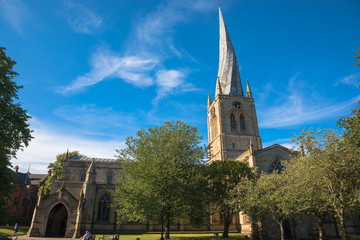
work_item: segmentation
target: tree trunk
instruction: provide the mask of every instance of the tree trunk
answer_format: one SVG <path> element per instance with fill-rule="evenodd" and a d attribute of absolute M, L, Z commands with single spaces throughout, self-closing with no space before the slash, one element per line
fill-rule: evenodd
<path fill-rule="evenodd" d="M 348 238 L 347 231 L 345 223 L 345 211 L 346 210 L 342 209 L 340 210 L 340 214 L 338 214 L 339 221 L 340 225 L 341 239 L 343 240 L 347 240 Z"/>
<path fill-rule="evenodd" d="M 170 221 L 168 220 L 166 221 L 165 230 L 165 239 L 168 240 L 170 239 Z"/>
<path fill-rule="evenodd" d="M 252 221 L 251 224 L 251 239 L 254 240 L 260 240 L 264 239 L 262 237 L 262 226 L 261 221 Z"/>
<path fill-rule="evenodd" d="M 323 240 L 324 235 L 323 228 L 323 219 L 318 219 L 318 232 L 319 240 Z"/>
<path fill-rule="evenodd" d="M 283 221 L 280 221 L 279 223 L 280 229 L 281 238 L 279 239 L 284 240 L 285 240 L 284 234 L 284 230 Z"/>
<path fill-rule="evenodd" d="M 229 228 L 231 224 L 232 220 L 232 213 L 231 215 L 229 211 L 225 211 L 227 212 L 224 212 L 224 224 L 223 237 L 229 237 Z"/>
<path fill-rule="evenodd" d="M 256 221 L 252 220 L 251 223 L 251 239 L 254 240 L 259 240 L 259 232 L 258 225 Z"/>
<path fill-rule="evenodd" d="M 223 235 L 222 236 L 227 238 L 228 236 L 229 238 L 229 229 L 230 223 L 226 220 L 224 220 L 224 228 Z"/>
<path fill-rule="evenodd" d="M 276 215 L 273 215 L 273 219 L 274 219 L 277 224 L 278 222 L 278 224 L 280 228 L 280 232 L 281 238 L 279 239 L 284 240 L 285 240 L 283 221 L 284 220 L 279 220 L 274 216 Z"/>
<path fill-rule="evenodd" d="M 323 228 L 321 224 L 319 224 L 318 228 L 319 240 L 323 240 Z"/>

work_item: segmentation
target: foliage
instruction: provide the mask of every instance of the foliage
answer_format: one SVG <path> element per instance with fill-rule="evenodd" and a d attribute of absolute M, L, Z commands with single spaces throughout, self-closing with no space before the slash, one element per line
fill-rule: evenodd
<path fill-rule="evenodd" d="M 43 186 L 40 187 L 38 191 L 38 195 L 39 195 L 43 192 L 44 195 L 48 195 L 50 193 L 51 187 L 53 181 L 53 177 L 56 176 L 56 179 L 60 179 L 61 178 L 64 161 L 67 157 L 69 159 L 75 156 L 81 157 L 84 156 L 78 152 L 80 151 L 70 151 L 72 152 L 68 152 L 60 154 L 56 156 L 56 160 L 54 163 L 50 163 L 48 166 L 49 169 L 52 169 L 53 176 L 48 176 Z"/>
<path fill-rule="evenodd" d="M 18 90 L 23 87 L 18 85 L 12 80 L 19 75 L 12 69 L 16 62 L 6 55 L 4 47 L 0 47 L 0 127 L 0 176 L 1 174 L 0 183 L 0 199 L 2 200 L 6 198 L 11 190 L 10 185 L 12 177 L 9 173 L 8 168 L 10 165 L 10 161 L 11 157 L 16 157 L 16 152 L 22 149 L 28 145 L 31 139 L 31 131 L 27 122 L 31 118 L 21 106 L 21 103 L 17 102 L 18 98 Z M 0 201 L 0 208 L 3 208 L 5 201 Z M 3 217 L 3 212 L 5 211 L 0 210 L 0 217 Z"/>
<path fill-rule="evenodd" d="M 257 180 L 247 183 L 249 188 L 246 193 L 246 198 L 244 201 L 242 206 L 245 213 L 249 214 L 253 221 L 258 220 L 268 214 L 273 218 L 280 228 L 281 236 L 281 240 L 285 239 L 283 225 L 284 221 L 289 219 L 295 215 L 297 211 L 297 200 L 294 194 L 294 184 L 290 178 L 285 174 L 274 171 L 270 174 L 263 173 Z M 240 185 L 238 190 L 244 191 L 244 188 Z"/>
<path fill-rule="evenodd" d="M 50 163 L 48 166 L 48 169 L 52 169 L 53 175 L 56 175 L 58 180 L 59 179 L 61 178 L 64 160 L 67 158 L 69 159 L 75 156 L 82 157 L 84 156 L 78 152 L 80 151 L 70 151 L 72 152 L 68 152 L 60 154 L 56 156 L 56 160 L 54 163 Z"/>
<path fill-rule="evenodd" d="M 328 200 L 328 195 L 326 189 L 326 184 L 323 180 L 322 169 L 313 167 L 312 161 L 305 155 L 301 153 L 292 156 L 291 162 L 284 163 L 285 167 L 283 174 L 287 176 L 289 182 L 291 182 L 291 195 L 296 205 L 295 209 L 297 213 L 304 213 L 313 216 L 318 222 L 317 226 L 319 235 L 319 240 L 323 240 L 323 224 L 331 209 L 331 206 Z M 315 158 L 318 159 L 323 156 L 321 154 Z"/>
<path fill-rule="evenodd" d="M 123 178 L 121 184 L 117 186 L 114 195 L 115 203 L 118 208 L 119 221 L 139 221 L 152 220 L 160 223 L 162 208 L 162 200 L 165 200 L 165 226 L 166 234 L 165 238 L 169 239 L 169 230 L 170 224 L 181 218 L 189 217 L 193 225 L 200 226 L 206 218 L 206 204 L 204 201 L 207 187 L 206 170 L 205 166 L 202 161 L 205 152 L 204 148 L 199 146 L 200 139 L 197 128 L 180 121 L 175 122 L 171 121 L 159 127 L 139 130 L 136 137 L 127 137 L 126 142 L 127 148 L 122 150 L 116 150 L 119 154 L 119 161 L 124 162 L 123 173 Z"/>
<path fill-rule="evenodd" d="M 344 136 L 338 134 L 332 129 L 319 130 L 315 132 L 311 130 L 307 131 L 303 131 L 298 135 L 295 136 L 295 141 L 304 146 L 305 154 L 304 158 L 308 167 L 312 168 L 306 174 L 317 182 L 317 189 L 315 189 L 314 195 L 316 198 L 318 207 L 322 204 L 332 210 L 338 220 L 343 239 L 347 239 L 347 234 L 345 224 L 345 213 L 347 209 L 355 208 L 358 204 L 357 198 L 360 188 L 360 156 L 358 143 L 354 141 L 357 137 L 352 134 L 360 130 L 354 128 L 357 125 L 352 123 L 359 121 L 353 118 L 345 117 L 339 123 L 344 131 Z M 316 211 L 320 212 L 321 208 Z"/>
<path fill-rule="evenodd" d="M 213 213 L 217 213 L 223 218 L 224 224 L 224 228 L 223 237 L 228 237 L 229 227 L 235 214 L 239 212 L 239 208 L 241 203 L 239 203 L 235 189 L 238 184 L 242 181 L 246 179 L 254 179 L 253 169 L 250 168 L 247 163 L 242 162 L 229 159 L 223 161 L 212 161 L 208 168 L 210 185 L 211 201 L 212 205 L 211 206 Z"/>
<path fill-rule="evenodd" d="M 38 190 L 38 196 L 42 195 L 40 194 L 49 195 L 50 193 L 53 180 L 53 176 L 50 175 L 49 177 L 48 175 L 45 181 L 44 185 L 41 186 Z"/>

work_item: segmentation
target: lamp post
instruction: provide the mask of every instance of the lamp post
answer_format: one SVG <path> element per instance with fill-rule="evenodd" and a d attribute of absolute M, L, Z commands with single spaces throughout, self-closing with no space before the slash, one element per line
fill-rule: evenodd
<path fill-rule="evenodd" d="M 164 240 L 163 234 L 164 228 L 164 211 L 165 201 L 163 198 L 162 203 L 162 225 L 161 232 L 161 236 L 160 240 Z"/>

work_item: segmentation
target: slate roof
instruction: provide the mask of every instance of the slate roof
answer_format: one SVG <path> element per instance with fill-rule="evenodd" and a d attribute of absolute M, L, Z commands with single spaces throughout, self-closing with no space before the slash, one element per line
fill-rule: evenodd
<path fill-rule="evenodd" d="M 11 175 L 13 176 L 14 182 L 22 184 L 29 185 L 30 183 L 30 179 L 28 178 L 26 173 L 15 172 L 11 170 L 10 171 Z"/>
<path fill-rule="evenodd" d="M 87 161 L 90 162 L 94 160 L 96 162 L 115 162 L 117 159 L 100 158 L 92 158 L 84 156 L 85 157 L 73 156 L 75 157 L 71 157 L 69 160 Z"/>
<path fill-rule="evenodd" d="M 43 179 L 47 177 L 47 174 L 29 174 L 29 178 L 31 183 L 31 185 L 40 185 L 40 183 Z"/>

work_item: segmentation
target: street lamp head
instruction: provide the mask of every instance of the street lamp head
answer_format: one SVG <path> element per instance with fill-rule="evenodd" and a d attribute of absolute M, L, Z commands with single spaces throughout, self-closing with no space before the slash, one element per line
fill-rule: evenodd
<path fill-rule="evenodd" d="M 165 200 L 163 198 L 162 202 L 162 206 L 165 206 Z"/>

